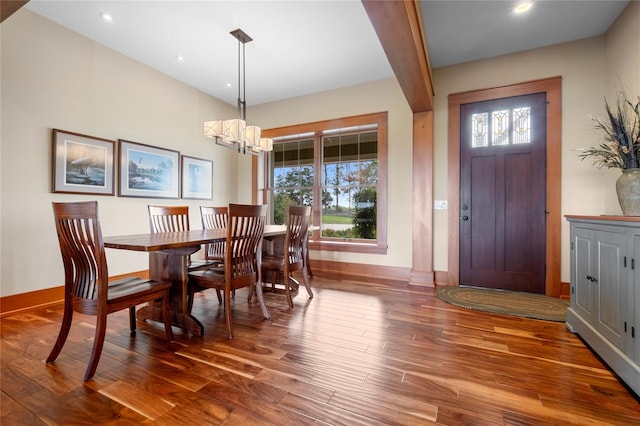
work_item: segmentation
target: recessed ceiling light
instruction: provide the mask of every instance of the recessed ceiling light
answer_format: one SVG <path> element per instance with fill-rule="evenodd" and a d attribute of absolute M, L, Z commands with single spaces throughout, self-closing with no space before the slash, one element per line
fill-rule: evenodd
<path fill-rule="evenodd" d="M 229 88 L 233 87 L 232 86 L 232 83 L 226 83 L 225 86 Z"/>
<path fill-rule="evenodd" d="M 181 55 L 176 55 L 175 58 L 177 61 L 182 62 L 184 61 L 184 57 Z"/>
<path fill-rule="evenodd" d="M 521 3 L 514 7 L 513 12 L 516 14 L 520 14 L 524 13 L 528 11 L 533 7 L 533 3 L 531 2 L 523 2 L 525 3 Z"/>
<path fill-rule="evenodd" d="M 109 14 L 101 11 L 100 16 L 104 21 L 111 22 L 112 20 L 112 16 Z"/>

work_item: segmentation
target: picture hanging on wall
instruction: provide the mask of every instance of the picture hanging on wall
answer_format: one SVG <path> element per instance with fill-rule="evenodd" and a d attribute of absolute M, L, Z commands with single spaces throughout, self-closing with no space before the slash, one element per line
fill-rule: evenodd
<path fill-rule="evenodd" d="M 180 168 L 179 161 L 180 155 L 179 151 L 171 150 L 119 139 L 119 195 L 127 197 L 162 198 L 179 198 L 179 186 Z"/>
<path fill-rule="evenodd" d="M 181 182 L 182 188 L 182 199 L 203 199 L 210 200 L 213 198 L 212 187 L 213 178 L 212 169 L 213 161 L 182 155 L 182 178 Z"/>
<path fill-rule="evenodd" d="M 52 135 L 53 143 L 53 166 L 52 193 L 68 193 L 106 195 L 114 195 L 114 183 L 115 145 L 114 141 L 57 129 L 53 129 Z"/>

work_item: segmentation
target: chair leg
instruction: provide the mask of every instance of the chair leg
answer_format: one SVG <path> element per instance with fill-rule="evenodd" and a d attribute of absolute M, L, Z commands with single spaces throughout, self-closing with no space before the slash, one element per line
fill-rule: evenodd
<path fill-rule="evenodd" d="M 106 315 L 97 315 L 96 328 L 93 346 L 88 366 L 85 372 L 84 381 L 87 381 L 93 377 L 97 368 L 104 342 L 107 326 L 107 319 Z"/>
<path fill-rule="evenodd" d="M 168 341 L 173 341 L 174 337 L 172 330 L 172 317 L 170 312 L 169 299 L 169 290 L 167 290 L 164 295 L 162 299 L 162 308 L 163 320 L 165 328 L 166 335 Z"/>
<path fill-rule="evenodd" d="M 262 289 L 262 283 L 259 279 L 255 284 L 256 295 L 258 299 L 263 315 L 265 319 L 271 319 L 270 314 L 265 304 Z"/>
<path fill-rule="evenodd" d="M 306 266 L 302 268 L 303 282 L 305 286 L 310 298 L 311 298 L 315 297 L 310 287 L 309 281 L 309 277 L 307 269 L 307 267 Z"/>
<path fill-rule="evenodd" d="M 303 265 L 307 270 L 309 277 L 313 277 L 313 274 L 309 260 L 309 252 L 307 246 L 307 244 L 305 244 L 304 248 Z"/>
<path fill-rule="evenodd" d="M 187 304 L 187 313 L 191 315 L 194 300 L 195 292 L 192 285 L 188 285 Z"/>
<path fill-rule="evenodd" d="M 288 304 L 290 309 L 293 309 L 294 307 L 291 294 L 290 281 L 289 283 L 290 277 L 290 273 L 287 266 L 286 266 L 282 275 L 283 277 L 283 283 L 285 288 L 285 292 Z"/>
<path fill-rule="evenodd" d="M 249 286 L 249 289 L 247 297 L 247 301 L 250 302 L 252 301 L 253 294 L 255 290 L 254 286 Z"/>
<path fill-rule="evenodd" d="M 136 310 L 135 306 L 133 306 L 129 308 L 129 312 L 130 330 L 130 334 L 131 336 L 135 336 L 136 332 Z"/>
<path fill-rule="evenodd" d="M 231 303 L 231 291 L 228 289 L 224 289 L 224 304 L 226 321 L 228 332 L 229 339 L 233 339 L 232 326 Z"/>
<path fill-rule="evenodd" d="M 219 303 L 222 303 L 222 297 L 221 293 L 219 289 L 216 289 L 216 292 Z"/>
<path fill-rule="evenodd" d="M 61 351 L 65 343 L 69 333 L 72 321 L 73 311 L 69 303 L 65 302 L 63 313 L 63 318 L 60 330 L 56 341 L 49 355 L 46 360 L 47 363 L 53 362 L 57 358 Z"/>

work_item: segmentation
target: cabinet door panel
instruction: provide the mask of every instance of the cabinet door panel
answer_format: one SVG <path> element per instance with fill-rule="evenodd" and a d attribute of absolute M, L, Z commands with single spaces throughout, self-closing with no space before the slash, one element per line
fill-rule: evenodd
<path fill-rule="evenodd" d="M 632 281 L 633 286 L 630 290 L 631 293 L 628 298 L 627 308 L 629 312 L 634 314 L 633 325 L 635 334 L 632 338 L 631 333 L 627 333 L 628 335 L 627 341 L 629 345 L 627 352 L 635 360 L 636 364 L 640 365 L 640 279 L 640 235 L 637 234 L 633 236 L 633 259 L 634 267 L 632 271 Z M 630 268 L 631 261 L 628 261 L 628 267 Z"/>
<path fill-rule="evenodd" d="M 593 241 L 595 240 L 595 233 L 594 231 L 576 227 L 574 230 L 573 241 L 574 245 L 572 254 L 574 257 L 573 267 L 571 271 L 571 281 L 572 285 L 571 304 L 578 314 L 579 314 L 589 321 L 593 319 L 595 306 L 594 298 L 595 300 L 594 283 L 587 278 L 595 275 L 595 270 L 594 265 L 595 257 Z"/>
<path fill-rule="evenodd" d="M 605 232 L 597 232 L 597 278 L 596 287 L 598 306 L 598 313 L 596 327 L 603 335 L 623 351 L 626 349 L 626 334 L 624 328 L 624 324 L 627 319 L 627 291 L 629 287 L 629 280 L 628 271 L 624 266 L 624 257 L 628 250 L 628 235 L 623 233 Z"/>

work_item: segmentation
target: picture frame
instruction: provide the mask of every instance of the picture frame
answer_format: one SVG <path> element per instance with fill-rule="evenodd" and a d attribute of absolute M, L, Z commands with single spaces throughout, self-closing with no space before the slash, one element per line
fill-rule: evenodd
<path fill-rule="evenodd" d="M 193 199 L 212 200 L 213 196 L 213 162 L 205 159 L 182 155 L 182 161 L 181 168 L 182 172 L 181 189 L 182 199 Z"/>
<path fill-rule="evenodd" d="M 119 188 L 118 195 L 124 197 L 161 198 L 179 199 L 180 182 L 180 155 L 179 151 L 119 139 Z"/>
<path fill-rule="evenodd" d="M 53 144 L 52 153 L 52 193 L 90 194 L 95 195 L 114 195 L 115 181 L 114 167 L 115 163 L 115 141 L 78 133 L 57 129 L 52 129 L 52 140 Z"/>

